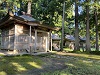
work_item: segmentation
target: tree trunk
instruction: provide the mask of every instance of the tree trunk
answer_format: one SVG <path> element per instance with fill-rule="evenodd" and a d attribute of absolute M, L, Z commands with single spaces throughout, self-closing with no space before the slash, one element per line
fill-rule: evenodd
<path fill-rule="evenodd" d="M 61 51 L 63 51 L 64 41 L 64 36 L 65 38 L 64 31 L 64 24 L 65 12 L 65 2 L 64 2 L 63 6 L 63 10 L 62 23 L 62 30 L 61 43 Z"/>
<path fill-rule="evenodd" d="M 89 28 L 90 28 L 89 23 L 89 5 L 86 5 L 86 51 L 91 51 L 90 41 L 90 37 Z M 87 4 L 89 3 L 89 0 L 86 0 Z"/>
<path fill-rule="evenodd" d="M 80 50 L 79 45 L 79 35 L 78 22 L 78 0 L 75 0 L 75 48 L 74 49 L 75 51 Z"/>
<path fill-rule="evenodd" d="M 28 1 L 27 10 L 27 14 L 31 15 L 31 1 Z"/>
<path fill-rule="evenodd" d="M 96 51 L 99 51 L 98 38 L 98 25 L 97 12 L 97 7 L 95 5 L 94 15 L 95 13 L 95 19 L 96 31 Z M 97 0 L 93 1 L 96 3 L 97 3 Z"/>

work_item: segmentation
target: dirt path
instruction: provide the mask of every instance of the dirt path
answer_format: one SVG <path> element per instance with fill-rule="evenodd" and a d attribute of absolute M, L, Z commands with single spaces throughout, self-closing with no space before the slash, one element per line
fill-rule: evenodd
<path fill-rule="evenodd" d="M 87 75 L 91 75 L 89 74 L 93 73 L 93 75 L 94 75 L 95 72 L 97 72 L 97 74 L 95 75 L 99 75 L 100 73 L 98 73 L 99 72 L 98 70 L 96 71 L 95 69 L 91 69 L 94 71 L 92 72 L 91 73 L 91 70 L 89 69 L 96 67 L 97 66 L 95 66 L 91 64 L 99 65 L 100 61 L 99 58 L 100 60 L 100 56 L 89 55 L 85 54 L 68 53 L 64 52 L 57 52 L 55 53 L 45 54 L 34 56 L 33 55 L 34 59 L 34 60 L 33 60 L 31 61 L 36 62 L 30 71 L 29 67 L 28 69 L 29 70 L 25 72 L 25 70 L 23 73 L 23 71 L 19 74 L 16 75 L 42 75 L 44 73 L 48 73 L 49 71 L 49 75 L 52 73 L 54 73 L 56 71 L 60 72 L 67 69 L 68 70 L 70 70 L 68 71 L 72 73 L 70 73 L 69 74 L 73 73 L 71 74 L 75 75 L 79 75 L 78 73 L 76 74 L 74 74 L 74 72 L 76 73 L 76 71 L 79 71 L 80 74 L 80 70 L 83 74 L 81 75 L 85 75 L 84 72 L 88 73 L 87 74 Z M 40 60 L 41 60 L 40 63 L 38 63 L 39 61 L 35 61 L 38 57 L 39 59 Z M 92 66 L 86 64 L 88 63 L 92 65 Z M 86 68 L 87 66 L 86 72 L 84 68 Z M 81 67 L 80 63 L 81 64 L 82 64 L 82 69 Z M 38 65 L 40 67 L 35 67 Z M 87 72 L 88 69 L 90 72 Z M 72 68 L 74 71 L 72 72 Z M 27 67 L 25 67 L 26 68 L 27 70 Z M 28 66 L 30 66 L 29 64 Z M 55 73 L 54 75 L 56 75 Z M 94 63 L 95 62 L 97 63 Z M 88 68 L 89 67 L 91 68 Z"/>
<path fill-rule="evenodd" d="M 35 68 L 24 73 L 23 75 L 41 75 L 42 73 L 49 72 L 53 72 L 57 70 L 62 70 L 68 67 L 65 65 L 65 62 L 68 60 L 64 57 L 56 56 L 51 57 L 53 58 L 45 57 L 41 57 L 41 60 L 45 62 L 44 63 L 46 64 L 42 65 L 42 69 L 37 69 Z"/>
<path fill-rule="evenodd" d="M 42 75 L 42 73 L 52 72 L 50 73 L 52 73 L 59 70 L 59 71 L 65 69 L 69 67 L 64 63 L 69 62 L 67 61 L 71 59 L 74 60 L 72 59 L 77 60 L 75 57 L 72 56 L 79 56 L 77 55 L 79 54 L 71 53 L 65 53 L 59 52 L 53 55 L 41 57 L 40 55 L 40 61 L 41 59 L 44 63 L 44 65 L 42 65 L 42 69 L 33 68 L 33 69 L 28 71 L 23 74 L 24 75 Z M 64 55 L 68 55 L 68 56 L 64 56 Z M 69 56 L 70 54 L 71 56 Z"/>

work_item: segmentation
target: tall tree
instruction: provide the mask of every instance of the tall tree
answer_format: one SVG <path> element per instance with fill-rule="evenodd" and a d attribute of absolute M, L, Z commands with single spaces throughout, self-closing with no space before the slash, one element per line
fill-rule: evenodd
<path fill-rule="evenodd" d="M 97 3 L 97 0 L 94 0 L 95 6 L 94 7 L 95 11 L 94 9 L 95 20 L 96 30 L 96 50 L 99 51 L 99 47 L 98 40 L 99 39 L 98 36 L 99 36 L 98 31 L 98 25 L 97 12 L 97 5 L 96 7 Z"/>
<path fill-rule="evenodd" d="M 78 22 L 78 0 L 75 0 L 75 48 L 74 49 L 75 51 L 80 50 L 79 45 L 79 35 Z"/>
<path fill-rule="evenodd" d="M 91 51 L 90 40 L 90 34 L 89 29 L 90 31 L 89 20 L 89 0 L 86 0 L 86 51 Z"/>
<path fill-rule="evenodd" d="M 64 24 L 65 12 L 65 3 L 64 1 L 63 7 L 63 11 L 62 24 L 62 31 L 61 44 L 61 50 L 63 51 L 64 39 Z"/>
<path fill-rule="evenodd" d="M 31 3 L 32 5 L 31 1 L 28 1 L 27 10 L 27 14 L 31 14 Z"/>

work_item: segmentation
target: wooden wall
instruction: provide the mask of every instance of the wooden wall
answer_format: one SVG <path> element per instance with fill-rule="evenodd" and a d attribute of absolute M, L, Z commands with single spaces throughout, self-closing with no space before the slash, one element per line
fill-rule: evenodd
<path fill-rule="evenodd" d="M 42 52 L 46 51 L 47 45 L 46 41 L 47 43 L 47 33 L 39 32 L 37 34 L 37 50 L 38 52 Z"/>
<path fill-rule="evenodd" d="M 17 24 L 15 26 L 15 36 L 14 49 L 17 50 L 27 50 L 25 49 L 29 50 L 29 26 L 25 25 L 21 25 Z"/>
<path fill-rule="evenodd" d="M 27 50 L 29 53 L 31 48 L 31 52 L 43 52 L 46 51 L 47 43 L 46 45 L 47 38 L 48 36 L 46 32 L 45 33 L 43 32 L 38 31 L 37 34 L 37 42 L 35 46 L 35 30 L 32 26 L 31 31 L 31 37 L 30 34 L 30 26 L 26 25 L 17 25 L 19 24 L 15 25 L 15 30 L 16 28 L 15 35 L 15 48 L 14 46 L 15 50 Z M 36 51 L 35 50 L 36 47 Z"/>
<path fill-rule="evenodd" d="M 7 27 L 2 29 L 1 32 L 1 49 L 7 49 L 10 50 L 8 49 L 13 50 L 14 48 L 14 26 L 10 26 L 12 27 Z"/>
<path fill-rule="evenodd" d="M 48 46 L 49 42 L 48 44 L 49 41 L 48 36 L 48 32 L 46 31 L 39 30 L 32 27 L 31 28 L 31 36 L 30 33 L 30 26 L 26 25 L 14 24 L 16 25 L 11 25 L 12 27 L 3 28 L 1 34 L 2 38 L 2 42 L 1 43 L 2 49 L 13 50 L 23 51 L 24 50 L 26 52 L 30 52 L 30 48 L 31 50 L 31 52 L 43 52 L 47 51 L 49 47 L 48 48 L 49 44 Z M 37 42 L 35 37 L 36 35 L 35 34 L 37 30 Z"/>

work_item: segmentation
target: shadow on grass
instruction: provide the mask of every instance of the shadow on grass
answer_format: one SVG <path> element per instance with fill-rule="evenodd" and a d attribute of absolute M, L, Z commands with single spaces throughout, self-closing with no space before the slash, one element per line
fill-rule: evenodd
<path fill-rule="evenodd" d="M 88 51 L 90 52 L 84 51 L 67 51 L 70 53 L 76 53 L 85 54 L 96 55 L 100 55 L 100 51 Z"/>
<path fill-rule="evenodd" d="M 20 74 L 25 71 L 27 71 L 34 68 L 35 69 L 42 69 L 41 64 L 42 66 L 43 61 L 42 63 L 42 60 L 38 59 L 40 58 L 36 56 L 25 55 L 23 56 L 11 56 L 7 57 L 9 56 L 4 56 L 3 58 L 3 55 L 1 59 L 0 57 L 0 75 L 11 75 Z"/>
<path fill-rule="evenodd" d="M 94 58 L 92 59 L 88 58 L 83 56 L 83 58 L 81 55 L 81 57 L 77 55 L 76 57 L 76 55 L 72 55 L 71 53 L 71 55 L 67 55 L 67 53 L 63 54 L 61 53 L 58 53 L 54 54 L 48 56 L 44 56 L 50 58 L 63 59 L 64 60 L 63 63 L 65 63 L 66 67 L 65 69 L 57 70 L 58 71 L 48 72 L 42 73 L 42 75 L 95 75 L 93 74 L 98 75 L 100 74 L 100 60 L 95 60 Z"/>
<path fill-rule="evenodd" d="M 100 74 L 100 60 L 95 60 L 95 58 L 100 57 L 100 56 L 91 55 L 85 54 L 67 53 L 60 52 L 56 52 L 56 53 L 47 54 L 43 54 L 36 56 L 32 56 L 28 55 L 20 56 L 4 57 L 0 58 L 0 75 L 19 75 L 17 74 L 26 75 L 95 75 L 93 74 L 98 75 Z M 91 58 L 89 57 L 95 57 L 93 58 L 89 59 Z"/>

